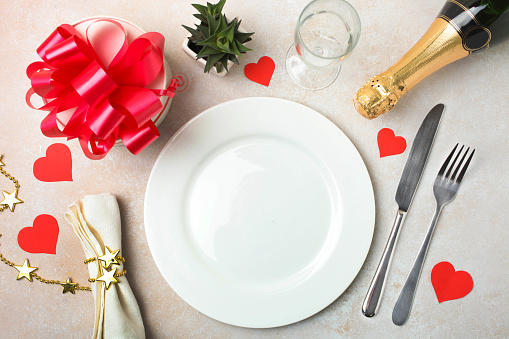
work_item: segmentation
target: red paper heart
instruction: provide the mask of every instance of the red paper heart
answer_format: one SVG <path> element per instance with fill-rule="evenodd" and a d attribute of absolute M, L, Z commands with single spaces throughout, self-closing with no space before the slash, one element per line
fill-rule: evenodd
<path fill-rule="evenodd" d="M 56 246 L 58 238 L 59 230 L 58 222 L 52 215 L 43 214 L 36 217 L 33 223 L 33 227 L 22 228 L 18 235 L 18 245 L 25 251 L 31 253 L 39 253 L 56 254 Z"/>
<path fill-rule="evenodd" d="M 451 263 L 445 261 L 436 264 L 432 270 L 431 279 L 439 303 L 450 300 L 458 299 L 467 295 L 473 288 L 473 281 L 471 276 L 468 272 L 462 271 L 456 271 Z"/>
<path fill-rule="evenodd" d="M 382 157 L 400 154 L 404 152 L 406 148 L 406 140 L 402 137 L 398 136 L 396 137 L 394 132 L 388 128 L 383 128 L 378 132 L 377 139 L 380 155 Z"/>
<path fill-rule="evenodd" d="M 244 71 L 246 77 L 252 81 L 268 87 L 275 69 L 275 63 L 271 58 L 267 56 L 262 56 L 257 63 L 250 63 L 245 66 Z"/>
<path fill-rule="evenodd" d="M 33 167 L 34 176 L 39 180 L 45 182 L 68 181 L 72 181 L 72 159 L 70 150 L 66 144 L 57 143 L 49 146 L 46 152 L 46 157 L 43 157 L 36 160 Z"/>

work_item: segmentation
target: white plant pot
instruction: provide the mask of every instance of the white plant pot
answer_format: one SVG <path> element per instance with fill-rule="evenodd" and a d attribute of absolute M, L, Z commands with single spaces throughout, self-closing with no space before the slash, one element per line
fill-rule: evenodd
<path fill-rule="evenodd" d="M 206 60 L 202 58 L 198 59 L 196 59 L 196 57 L 197 53 L 196 53 L 188 47 L 189 39 L 192 35 L 188 34 L 185 39 L 182 45 L 182 48 L 186 54 L 192 58 L 202 69 L 205 69 L 206 64 Z M 212 67 L 210 71 L 212 74 L 223 77 L 236 65 L 235 63 L 229 60 L 228 61 L 228 71 L 224 70 L 223 71 L 219 73 L 217 72 L 216 67 Z M 239 27 L 238 31 L 243 33 L 247 33 L 248 32 L 241 28 L 243 27 Z M 195 24 L 199 24 L 201 22 L 199 22 Z"/>

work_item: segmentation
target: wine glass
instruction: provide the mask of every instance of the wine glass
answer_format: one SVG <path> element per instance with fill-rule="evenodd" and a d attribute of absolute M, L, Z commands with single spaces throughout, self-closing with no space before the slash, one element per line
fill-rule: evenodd
<path fill-rule="evenodd" d="M 317 90 L 325 88 L 334 82 L 340 71 L 340 62 L 349 55 L 359 41 L 361 26 L 359 16 L 354 8 L 347 2 L 343 0 L 314 0 L 305 7 L 300 16 L 295 31 L 294 43 L 289 49 L 286 59 L 286 70 L 292 80 L 298 85 L 309 90 Z"/>

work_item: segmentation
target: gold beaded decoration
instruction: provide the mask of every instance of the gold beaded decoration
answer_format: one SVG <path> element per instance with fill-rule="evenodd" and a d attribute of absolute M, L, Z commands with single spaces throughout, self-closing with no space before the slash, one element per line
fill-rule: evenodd
<path fill-rule="evenodd" d="M 0 253 L 0 261 L 9 266 L 16 268 L 19 272 L 18 276 L 18 280 L 25 278 L 31 282 L 33 277 L 40 282 L 46 284 L 63 285 L 64 289 L 63 293 L 70 292 L 74 294 L 75 290 L 86 291 L 91 291 L 93 290 L 89 287 L 80 286 L 80 285 L 76 283 L 72 283 L 70 278 L 67 279 L 67 282 L 62 282 L 58 280 L 51 280 L 45 279 L 33 272 L 38 269 L 29 265 L 28 259 L 25 260 L 25 264 L 22 266 L 18 266 L 8 260 Z M 28 268 L 28 270 L 24 270 L 23 268 Z"/>
<path fill-rule="evenodd" d="M 4 170 L 1 166 L 5 166 L 2 160 L 3 155 L 0 154 L 0 173 L 8 179 L 14 183 L 15 189 L 11 194 L 5 191 L 2 191 L 3 195 L 3 200 L 0 201 L 0 212 L 8 208 L 13 212 L 16 204 L 22 203 L 24 202 L 17 197 L 18 191 L 20 187 L 19 182 L 11 175 Z"/>
<path fill-rule="evenodd" d="M 98 259 L 95 257 L 87 259 L 84 261 L 84 264 L 87 264 L 95 261 Z"/>
<path fill-rule="evenodd" d="M 92 262 L 97 261 L 97 258 L 95 257 L 91 257 L 93 258 L 89 258 L 84 261 L 84 264 L 88 264 Z M 124 264 L 126 259 L 121 256 L 116 256 L 116 259 L 123 262 Z"/>

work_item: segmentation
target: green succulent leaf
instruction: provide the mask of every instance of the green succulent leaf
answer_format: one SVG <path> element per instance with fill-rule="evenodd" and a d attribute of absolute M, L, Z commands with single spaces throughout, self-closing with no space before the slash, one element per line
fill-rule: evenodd
<path fill-rule="evenodd" d="M 222 32 L 219 34 L 224 34 L 224 35 L 227 39 L 230 42 L 234 41 L 235 26 L 233 23 Z"/>
<path fill-rule="evenodd" d="M 219 50 L 209 46 L 204 46 L 201 50 L 196 56 L 197 60 L 199 58 L 204 58 L 211 54 L 223 53 Z"/>
<path fill-rule="evenodd" d="M 245 43 L 246 42 L 251 41 L 251 39 L 250 37 L 255 33 L 245 33 L 236 31 L 234 35 L 235 40 L 236 40 L 241 43 Z"/>
<path fill-rule="evenodd" d="M 206 17 L 207 11 L 208 13 L 208 8 L 206 6 L 199 4 L 192 4 L 193 7 L 198 10 L 198 11 L 202 16 Z"/>
<path fill-rule="evenodd" d="M 214 7 L 211 3 L 207 2 L 207 12 L 211 14 L 212 15 L 214 15 Z"/>
<path fill-rule="evenodd" d="M 238 65 L 240 64 L 237 58 L 234 54 L 229 54 L 228 57 L 228 59 Z"/>
<path fill-rule="evenodd" d="M 246 53 L 248 51 L 253 50 L 243 45 L 238 41 L 233 42 L 235 43 L 237 48 L 240 53 Z"/>
<path fill-rule="evenodd" d="M 228 28 L 228 26 L 226 20 L 224 16 L 221 16 L 219 20 L 219 24 L 214 32 L 214 34 L 220 34 L 218 33 L 222 32 Z"/>
<path fill-rule="evenodd" d="M 206 16 L 205 16 L 201 14 L 193 14 L 193 16 L 200 20 L 202 23 L 206 23 L 207 21 L 207 20 Z"/>
<path fill-rule="evenodd" d="M 229 44 L 226 40 L 226 38 L 218 38 L 216 42 L 217 43 L 217 47 L 224 53 L 232 53 L 231 48 L 230 50 Z"/>
<path fill-rule="evenodd" d="M 216 54 L 212 54 L 208 55 L 207 60 L 207 62 L 204 71 L 207 74 L 214 65 L 217 62 L 221 59 L 224 54 L 223 53 L 220 53 Z"/>
<path fill-rule="evenodd" d="M 240 56 L 241 54 L 241 53 L 237 47 L 236 43 L 234 42 L 233 42 L 228 46 L 231 54 L 234 54 Z"/>
<path fill-rule="evenodd" d="M 207 19 L 209 27 L 209 35 L 213 35 L 216 31 L 217 27 L 219 26 L 220 20 L 216 19 L 209 13 L 207 13 Z"/>
<path fill-rule="evenodd" d="M 203 39 L 205 39 L 209 37 L 209 31 L 208 27 L 202 25 L 198 25 L 200 26 L 197 26 L 197 28 L 202 35 L 203 37 Z"/>
<path fill-rule="evenodd" d="M 199 46 L 209 46 L 213 48 L 218 48 L 217 41 L 217 35 L 214 35 L 210 36 L 204 40 L 198 43 Z"/>
<path fill-rule="evenodd" d="M 222 72 L 224 68 L 222 64 L 219 62 L 218 61 L 215 65 L 215 66 L 217 73 L 221 73 Z"/>
<path fill-rule="evenodd" d="M 197 30 L 192 28 L 185 25 L 181 25 L 190 33 L 191 33 L 192 36 L 197 37 L 204 34 L 202 34 L 202 33 Z"/>
<path fill-rule="evenodd" d="M 226 71 L 228 71 L 228 63 L 229 57 L 228 59 L 228 54 L 225 54 L 220 60 L 221 65 L 223 66 Z"/>
<path fill-rule="evenodd" d="M 216 7 L 217 14 L 220 14 L 221 13 L 226 2 L 226 0 L 221 0 L 215 5 Z"/>

